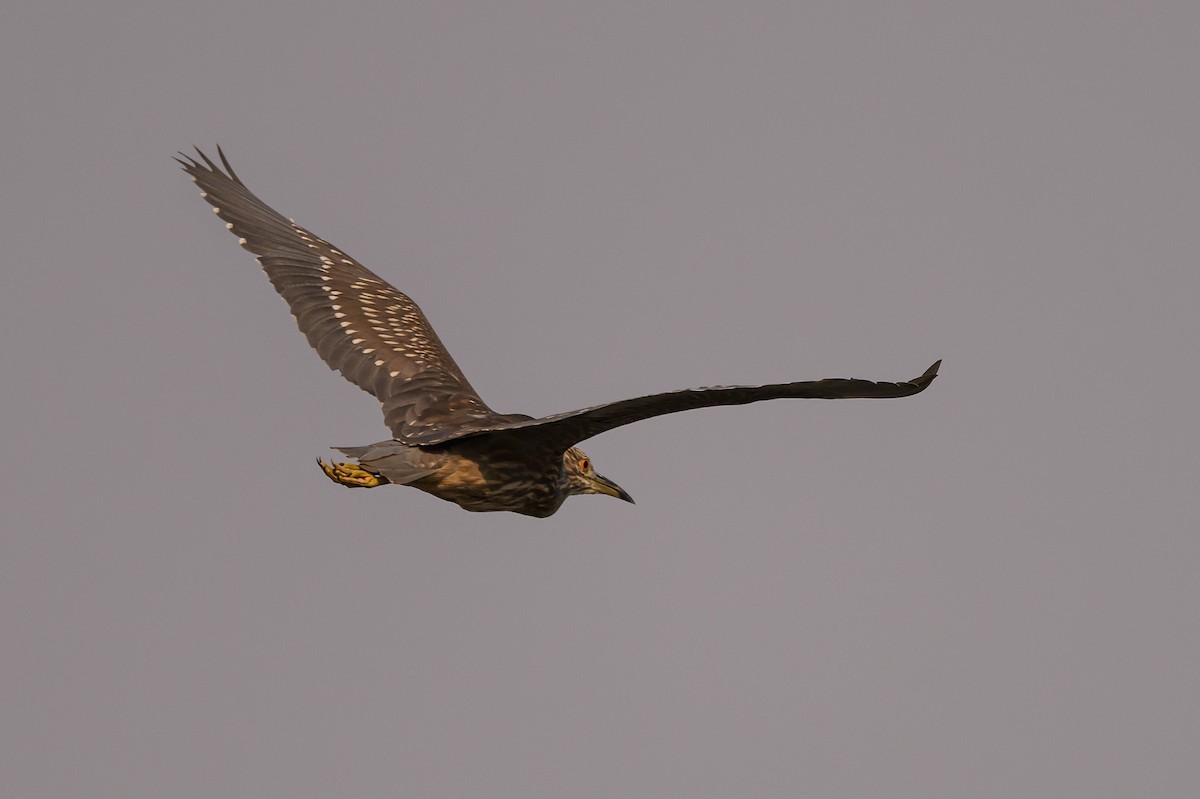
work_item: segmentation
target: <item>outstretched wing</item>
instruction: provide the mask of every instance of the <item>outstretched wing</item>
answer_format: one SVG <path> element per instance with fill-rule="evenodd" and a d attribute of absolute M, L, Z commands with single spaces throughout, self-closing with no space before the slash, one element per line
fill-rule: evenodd
<path fill-rule="evenodd" d="M 495 433 L 535 439 L 540 443 L 564 449 L 608 430 L 652 417 L 699 408 L 726 405 L 739 405 L 768 400 L 786 398 L 842 399 L 861 398 L 895 398 L 909 396 L 923 391 L 936 377 L 942 361 L 938 360 L 918 378 L 898 383 L 838 378 L 756 386 L 737 386 L 690 389 L 634 398 L 541 418 L 480 426 L 449 435 L 422 434 L 405 440 L 412 444 L 434 444 L 457 438 Z"/>
<path fill-rule="evenodd" d="M 177 159 L 200 188 L 203 196 L 245 249 L 255 254 L 274 286 L 288 304 L 299 327 L 323 361 L 382 402 L 386 424 L 397 438 L 454 435 L 454 431 L 523 418 L 496 414 L 477 395 L 414 301 L 341 251 L 268 207 L 241 182 L 218 146 L 223 170 L 197 148 L 200 162 L 181 153 Z"/>

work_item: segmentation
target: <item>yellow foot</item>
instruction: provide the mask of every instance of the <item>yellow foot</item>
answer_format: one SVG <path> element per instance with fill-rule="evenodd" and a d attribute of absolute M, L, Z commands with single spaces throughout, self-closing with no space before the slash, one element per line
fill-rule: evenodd
<path fill-rule="evenodd" d="M 317 461 L 324 473 L 334 482 L 348 487 L 375 487 L 386 484 L 390 481 L 381 475 L 367 471 L 358 464 L 333 462 L 326 463 L 318 457 Z"/>

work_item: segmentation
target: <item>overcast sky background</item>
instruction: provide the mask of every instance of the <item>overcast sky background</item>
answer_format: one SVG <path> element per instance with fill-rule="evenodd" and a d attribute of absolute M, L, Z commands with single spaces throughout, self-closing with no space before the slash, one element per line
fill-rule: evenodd
<path fill-rule="evenodd" d="M 1200 779 L 1199 424 L 1200 6 L 1193 2 L 870 2 L 130 3 L 16 2 L 0 26 L 0 341 L 3 374 L 0 569 L 0 794 L 9 797 L 1056 797 L 1193 796 Z M 539 415 L 682 386 L 836 377 L 906 380 L 944 357 L 942 377 L 922 396 L 897 401 L 780 402 L 692 412 L 618 429 L 585 445 L 600 469 L 639 501 L 576 497 L 550 520 L 467 512 L 411 489 L 347 491 L 329 484 L 313 462 L 330 447 L 386 438 L 376 402 L 319 363 L 256 265 L 207 208 L 170 155 L 218 141 L 254 192 L 412 294 L 491 406 Z"/>

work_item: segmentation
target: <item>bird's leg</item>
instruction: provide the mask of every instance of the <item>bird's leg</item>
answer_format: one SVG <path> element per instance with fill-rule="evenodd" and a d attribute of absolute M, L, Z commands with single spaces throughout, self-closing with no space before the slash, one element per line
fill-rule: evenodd
<path fill-rule="evenodd" d="M 334 482 L 349 487 L 375 487 L 389 483 L 388 479 L 379 474 L 368 471 L 358 464 L 342 462 L 334 462 L 326 463 L 318 457 L 317 461 L 324 473 Z"/>

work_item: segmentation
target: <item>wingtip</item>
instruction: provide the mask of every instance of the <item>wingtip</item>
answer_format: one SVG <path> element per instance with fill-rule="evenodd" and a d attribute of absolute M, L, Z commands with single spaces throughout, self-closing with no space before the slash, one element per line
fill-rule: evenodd
<path fill-rule="evenodd" d="M 218 155 L 223 165 L 231 178 L 236 182 L 241 183 L 240 179 L 234 170 L 219 143 L 216 146 Z"/>
<path fill-rule="evenodd" d="M 184 170 L 194 175 L 199 171 L 202 172 L 206 171 L 222 176 L 226 176 L 236 183 L 245 186 L 234 170 L 221 146 L 217 143 L 216 152 L 221 163 L 221 167 L 197 146 L 193 145 L 196 156 L 189 155 L 181 150 L 172 158 L 181 164 Z"/>
<path fill-rule="evenodd" d="M 942 360 L 938 359 L 919 377 L 911 382 L 919 387 L 919 391 L 925 389 L 937 376 Z"/>
<path fill-rule="evenodd" d="M 188 170 L 194 168 L 197 164 L 194 158 L 193 158 L 183 151 L 178 151 L 172 158 L 181 165 L 183 169 Z"/>

